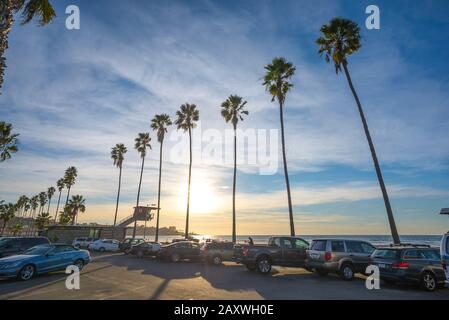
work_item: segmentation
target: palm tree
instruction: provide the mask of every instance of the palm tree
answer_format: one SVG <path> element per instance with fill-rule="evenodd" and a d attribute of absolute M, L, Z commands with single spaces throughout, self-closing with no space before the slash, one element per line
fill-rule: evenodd
<path fill-rule="evenodd" d="M 43 212 L 39 214 L 36 219 L 35 224 L 36 227 L 39 231 L 44 229 L 50 222 L 51 218 L 48 212 Z"/>
<path fill-rule="evenodd" d="M 18 145 L 19 141 L 18 138 L 19 134 L 13 134 L 12 131 L 13 129 L 12 124 L 4 122 L 5 121 L 0 121 L 0 162 L 4 161 L 11 158 L 11 154 L 18 152 Z M 1 75 L 0 78 L 1 80 Z M 0 84 L 1 86 L 1 81 Z"/>
<path fill-rule="evenodd" d="M 164 114 L 155 115 L 151 122 L 151 128 L 157 132 L 157 137 L 160 144 L 160 153 L 159 172 L 158 195 L 157 209 L 156 230 L 155 240 L 157 243 L 159 232 L 159 222 L 160 206 L 161 184 L 162 161 L 163 153 L 163 143 L 166 132 L 168 131 L 167 128 L 172 125 L 172 122 L 169 115 L 164 113 Z"/>
<path fill-rule="evenodd" d="M 65 172 L 64 179 L 64 183 L 66 188 L 68 189 L 67 194 L 66 201 L 65 205 L 67 205 L 69 199 L 71 187 L 75 184 L 77 175 L 77 171 L 76 167 L 72 166 L 68 168 L 67 168 Z"/>
<path fill-rule="evenodd" d="M 263 85 L 266 87 L 266 91 L 272 96 L 272 103 L 276 100 L 278 101 L 280 109 L 281 137 L 285 181 L 286 185 L 289 211 L 290 227 L 291 236 L 295 236 L 295 231 L 292 205 L 290 187 L 287 164 L 285 146 L 283 110 L 286 94 L 290 91 L 293 86 L 289 81 L 295 72 L 295 68 L 292 63 L 286 61 L 285 58 L 274 58 L 271 63 L 265 66 L 266 73 L 264 77 Z"/>
<path fill-rule="evenodd" d="M 146 158 L 147 148 L 151 149 L 150 141 L 151 142 L 150 134 L 148 133 L 139 133 L 137 138 L 135 138 L 135 144 L 134 148 L 139 152 L 142 160 L 141 170 L 137 196 L 136 207 L 140 206 L 139 205 L 140 194 L 142 178 L 144 166 L 145 156 Z M 133 234 L 133 238 L 135 237 L 136 233 L 137 224 L 137 220 L 135 220 L 134 223 Z"/>
<path fill-rule="evenodd" d="M 20 210 L 19 215 L 22 216 L 23 216 L 28 199 L 26 195 L 21 195 L 23 196 L 20 196 L 17 202 L 17 209 Z"/>
<path fill-rule="evenodd" d="M 56 184 L 58 189 L 59 193 L 58 199 L 57 206 L 55 214 L 54 222 L 56 223 L 60 203 L 60 199 L 61 197 L 62 191 L 65 185 L 64 179 L 62 178 L 58 180 Z"/>
<path fill-rule="evenodd" d="M 124 159 L 124 155 L 127 151 L 127 149 L 124 144 L 116 144 L 116 146 L 112 148 L 111 155 L 112 160 L 113 158 L 113 164 L 117 167 L 119 168 L 119 179 L 117 196 L 115 213 L 114 220 L 114 228 L 116 225 L 116 223 L 118 211 L 119 202 L 121 185 L 122 167 L 122 166 Z"/>
<path fill-rule="evenodd" d="M 9 229 L 13 236 L 16 236 L 21 233 L 23 228 L 23 224 L 21 223 L 17 223 L 15 224 L 11 227 Z"/>
<path fill-rule="evenodd" d="M 334 18 L 327 25 L 323 25 L 320 30 L 322 36 L 315 41 L 319 47 L 319 54 L 325 54 L 326 63 L 331 61 L 334 63 L 335 69 L 337 75 L 343 69 L 351 91 L 356 102 L 373 160 L 375 169 L 382 193 L 386 209 L 393 240 L 395 244 L 399 244 L 400 240 L 389 199 L 373 143 L 362 107 L 361 103 L 352 82 L 348 68 L 348 62 L 347 57 L 356 52 L 361 48 L 360 30 L 358 25 L 354 22 L 350 20 L 339 18 Z"/>
<path fill-rule="evenodd" d="M 224 119 L 227 123 L 230 122 L 232 123 L 234 131 L 234 162 L 233 185 L 233 194 L 232 207 L 233 211 L 232 234 L 232 239 L 233 243 L 236 243 L 236 216 L 235 203 L 236 185 L 237 163 L 237 125 L 239 121 L 243 121 L 244 118 L 243 115 L 248 115 L 248 111 L 244 109 L 247 102 L 242 100 L 242 98 L 236 95 L 230 95 L 228 99 L 221 104 L 221 114 Z"/>
<path fill-rule="evenodd" d="M 46 204 L 47 200 L 47 193 L 45 192 L 40 192 L 38 196 L 39 198 L 39 215 L 42 211 L 43 212 L 44 205 Z"/>
<path fill-rule="evenodd" d="M 57 190 L 53 187 L 49 187 L 47 191 L 48 204 L 47 211 L 49 214 L 50 210 L 49 212 L 51 201 L 51 200 L 53 196 L 56 191 Z"/>
<path fill-rule="evenodd" d="M 6 67 L 6 61 L 5 54 L 8 47 L 8 34 L 14 22 L 14 14 L 18 12 L 22 11 L 22 19 L 21 24 L 23 25 L 28 23 L 35 17 L 37 17 L 40 26 L 45 25 L 52 21 L 56 15 L 53 8 L 48 0 L 8 0 L 0 2 L 0 22 L 1 20 L 0 29 L 0 90 L 3 83 L 4 71 Z"/>
<path fill-rule="evenodd" d="M 12 203 L 7 203 L 9 204 L 1 204 L 0 207 L 0 221 L 1 219 L 3 223 L 0 235 L 3 235 L 7 224 L 10 220 L 14 218 L 16 209 L 17 209 L 16 205 Z"/>
<path fill-rule="evenodd" d="M 85 199 L 80 195 L 75 195 L 68 201 L 67 208 L 68 208 L 68 212 L 70 212 L 71 222 L 73 226 L 75 224 L 75 220 L 79 212 L 85 212 L 86 209 L 85 204 Z"/>
<path fill-rule="evenodd" d="M 196 127 L 196 122 L 199 121 L 199 111 L 195 104 L 184 103 L 186 104 L 181 105 L 180 110 L 176 111 L 177 118 L 175 122 L 178 130 L 181 129 L 185 132 L 188 131 L 189 135 L 189 144 L 190 156 L 189 167 L 188 186 L 187 201 L 186 218 L 185 237 L 187 240 L 189 233 L 189 218 L 190 196 L 191 177 L 192 159 L 192 129 Z"/>

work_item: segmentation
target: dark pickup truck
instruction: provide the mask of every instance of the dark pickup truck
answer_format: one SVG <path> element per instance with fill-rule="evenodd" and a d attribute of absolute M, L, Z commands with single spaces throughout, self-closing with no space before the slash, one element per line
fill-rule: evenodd
<path fill-rule="evenodd" d="M 289 267 L 305 267 L 307 257 L 306 252 L 309 246 L 309 243 L 303 239 L 296 237 L 273 237 L 268 240 L 268 245 L 254 245 L 249 244 L 241 245 L 235 245 L 234 254 L 236 262 L 245 265 L 250 270 L 257 270 L 261 273 L 266 274 L 270 272 L 273 265 Z"/>

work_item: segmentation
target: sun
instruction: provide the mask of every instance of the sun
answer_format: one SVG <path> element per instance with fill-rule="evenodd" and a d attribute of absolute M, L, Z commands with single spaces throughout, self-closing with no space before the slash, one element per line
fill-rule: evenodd
<path fill-rule="evenodd" d="M 221 200 L 215 190 L 212 183 L 206 179 L 198 179 L 194 180 L 193 177 L 191 182 L 190 205 L 190 212 L 194 213 L 198 213 L 205 214 L 210 213 L 216 210 L 220 207 Z M 180 196 L 181 194 L 179 205 L 180 208 L 185 209 L 187 202 L 187 185 L 184 183 L 179 186 Z"/>

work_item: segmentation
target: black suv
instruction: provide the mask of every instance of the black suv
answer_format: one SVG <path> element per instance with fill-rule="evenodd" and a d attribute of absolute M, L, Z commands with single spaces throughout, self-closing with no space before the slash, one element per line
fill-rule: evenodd
<path fill-rule="evenodd" d="M 0 258 L 13 255 L 19 254 L 32 247 L 39 245 L 46 244 L 50 244 L 49 240 L 45 237 L 4 237 L 0 239 Z"/>
<path fill-rule="evenodd" d="M 402 244 L 376 249 L 371 256 L 371 264 L 379 267 L 380 275 L 380 279 L 388 283 L 409 283 L 420 284 L 426 291 L 433 291 L 439 287 L 444 287 L 445 281 L 445 274 L 441 260 L 439 249 L 424 245 Z"/>

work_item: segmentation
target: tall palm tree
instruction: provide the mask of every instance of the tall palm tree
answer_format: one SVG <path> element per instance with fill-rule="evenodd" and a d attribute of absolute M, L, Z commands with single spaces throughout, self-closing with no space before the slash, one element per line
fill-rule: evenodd
<path fill-rule="evenodd" d="M 6 226 L 10 220 L 14 218 L 15 213 L 16 209 L 17 209 L 15 204 L 11 203 L 7 203 L 9 204 L 1 204 L 0 207 L 0 220 L 2 220 L 3 224 L 1 230 L 0 235 L 3 235 L 5 230 Z"/>
<path fill-rule="evenodd" d="M 118 211 L 119 202 L 121 185 L 122 167 L 124 159 L 124 155 L 127 151 L 127 149 L 124 144 L 115 144 L 117 145 L 113 147 L 111 151 L 111 157 L 113 160 L 114 167 L 115 166 L 119 168 L 119 179 L 117 197 L 116 202 L 116 206 L 114 220 L 114 228 L 116 225 L 116 223 Z"/>
<path fill-rule="evenodd" d="M 13 129 L 12 124 L 4 122 L 5 121 L 0 121 L 0 162 L 4 161 L 11 158 L 11 154 L 18 151 L 18 142 L 19 144 L 18 138 L 19 134 L 15 133 L 11 133 Z"/>
<path fill-rule="evenodd" d="M 14 14 L 21 11 L 22 13 L 22 19 L 21 24 L 23 25 L 28 23 L 35 17 L 37 17 L 40 26 L 50 23 L 56 15 L 53 8 L 48 0 L 4 0 L 0 2 L 0 90 L 3 83 L 4 71 L 6 67 L 6 61 L 5 54 L 8 47 L 8 34 L 14 22 Z"/>
<path fill-rule="evenodd" d="M 187 240 L 189 233 L 189 218 L 190 196 L 191 179 L 192 157 L 192 131 L 196 126 L 196 122 L 199 121 L 199 111 L 195 104 L 184 103 L 186 104 L 181 105 L 180 110 L 176 111 L 177 118 L 175 122 L 178 130 L 181 129 L 185 132 L 187 131 L 189 134 L 189 148 L 190 152 L 188 184 L 187 202 L 186 217 L 185 237 Z"/>
<path fill-rule="evenodd" d="M 67 205 L 69 199 L 71 187 L 75 184 L 77 175 L 77 171 L 76 167 L 72 166 L 68 168 L 67 168 L 65 172 L 64 179 L 64 183 L 66 188 L 68 189 L 67 194 L 66 201 L 65 205 Z"/>
<path fill-rule="evenodd" d="M 44 207 L 47 202 L 47 193 L 45 192 L 40 192 L 38 196 L 39 200 L 39 215 L 42 211 L 43 212 Z"/>
<path fill-rule="evenodd" d="M 242 98 L 236 95 L 230 95 L 228 99 L 221 104 L 221 114 L 224 119 L 228 124 L 229 121 L 233 125 L 234 133 L 234 162 L 233 185 L 233 191 L 232 208 L 233 212 L 232 219 L 232 239 L 233 243 L 236 243 L 236 212 L 235 205 L 236 185 L 237 163 L 237 126 L 238 122 L 244 120 L 244 115 L 248 115 L 248 111 L 244 109 L 247 102 L 242 100 Z"/>
<path fill-rule="evenodd" d="M 80 195 L 74 195 L 68 202 L 67 206 L 67 210 L 70 212 L 71 220 L 72 225 L 76 224 L 75 223 L 76 218 L 79 212 L 85 212 L 86 209 L 85 204 L 85 199 Z"/>
<path fill-rule="evenodd" d="M 156 230 L 155 241 L 158 242 L 159 228 L 160 202 L 161 188 L 161 175 L 162 169 L 163 147 L 163 143 L 166 132 L 168 131 L 167 128 L 172 125 L 172 122 L 169 115 L 164 113 L 164 114 L 155 115 L 151 122 L 151 128 L 157 132 L 157 137 L 160 144 L 160 154 L 159 171 L 158 194 L 157 211 L 156 226 Z"/>
<path fill-rule="evenodd" d="M 22 216 L 23 216 L 28 199 L 26 195 L 21 195 L 23 196 L 20 196 L 17 202 L 17 208 L 19 211 L 19 215 Z"/>
<path fill-rule="evenodd" d="M 62 191 L 65 185 L 64 179 L 62 178 L 58 180 L 56 184 L 59 192 L 58 200 L 55 215 L 54 221 L 56 224 L 58 213 L 60 202 Z"/>
<path fill-rule="evenodd" d="M 49 214 L 50 210 L 49 212 L 51 201 L 51 200 L 53 196 L 56 191 L 57 190 L 53 187 L 49 187 L 47 191 L 48 204 L 47 211 Z"/>
<path fill-rule="evenodd" d="M 332 61 L 334 63 L 336 74 L 342 71 L 342 66 L 352 94 L 356 102 L 373 160 L 376 173 L 382 193 L 386 209 L 393 240 L 395 244 L 399 244 L 400 240 L 386 188 L 381 171 L 380 166 L 362 107 L 361 103 L 352 82 L 348 68 L 348 56 L 358 51 L 361 47 L 360 28 L 356 23 L 350 20 L 339 18 L 334 18 L 327 25 L 323 25 L 320 30 L 321 36 L 315 41 L 319 47 L 319 54 L 324 54 L 326 62 Z"/>
<path fill-rule="evenodd" d="M 39 214 L 36 219 L 35 224 L 36 227 L 39 231 L 44 229 L 50 222 L 51 218 L 48 212 L 43 212 Z"/>
<path fill-rule="evenodd" d="M 148 133 L 139 133 L 137 138 L 135 138 L 135 144 L 134 148 L 139 152 L 142 160 L 141 170 L 137 196 L 136 207 L 140 206 L 139 205 L 140 194 L 142 178 L 144 166 L 144 163 L 147 152 L 147 148 L 151 149 L 150 141 L 151 142 L 150 134 Z M 133 238 L 135 237 L 136 233 L 137 224 L 137 220 L 135 220 L 134 223 L 133 234 Z"/>
<path fill-rule="evenodd" d="M 285 181 L 286 185 L 289 211 L 290 227 L 291 236 L 295 236 L 295 231 L 290 187 L 287 164 L 285 146 L 284 123 L 283 111 L 286 95 L 294 85 L 289 82 L 295 72 L 295 68 L 292 63 L 286 61 L 285 58 L 274 58 L 271 63 L 265 66 L 266 73 L 264 77 L 263 85 L 266 87 L 266 91 L 272 96 L 272 103 L 277 99 L 280 109 L 281 139 Z"/>

